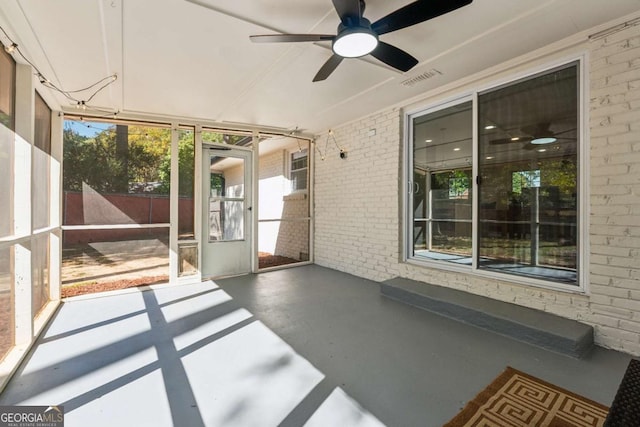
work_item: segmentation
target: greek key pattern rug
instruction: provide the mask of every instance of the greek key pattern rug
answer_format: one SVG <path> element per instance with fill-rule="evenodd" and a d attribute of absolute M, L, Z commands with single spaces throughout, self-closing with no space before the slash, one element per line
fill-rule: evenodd
<path fill-rule="evenodd" d="M 607 407 L 509 367 L 500 376 L 471 401 L 467 405 L 460 413 L 444 426 L 447 427 L 568 427 L 572 426 L 585 427 L 597 426 L 602 427 L 608 412 Z"/>

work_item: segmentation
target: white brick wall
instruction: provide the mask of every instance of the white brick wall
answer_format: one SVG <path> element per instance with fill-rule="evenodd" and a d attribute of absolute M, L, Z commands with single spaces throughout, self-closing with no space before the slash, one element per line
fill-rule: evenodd
<path fill-rule="evenodd" d="M 591 41 L 589 47 L 592 59 L 590 74 L 591 97 L 590 101 L 591 161 L 590 263 L 589 267 L 591 287 L 588 312 L 584 320 L 595 325 L 597 342 L 604 346 L 619 349 L 635 355 L 640 355 L 640 104 L 640 25 Z"/>
<path fill-rule="evenodd" d="M 347 160 L 341 160 L 332 141 L 325 147 L 326 134 L 317 137 L 315 196 L 315 263 L 378 281 L 400 276 L 458 289 L 546 311 L 594 325 L 597 344 L 640 356 L 640 25 L 589 42 L 586 46 L 590 53 L 588 85 L 590 89 L 590 179 L 589 257 L 590 295 L 580 295 L 524 286 L 504 281 L 400 263 L 400 240 L 402 211 L 400 205 L 402 114 L 397 108 L 333 129 L 338 145 L 348 151 Z M 375 136 L 369 136 L 371 129 L 377 130 Z"/>
<path fill-rule="evenodd" d="M 400 128 L 401 114 L 398 108 L 366 118 L 335 130 L 334 136 L 338 146 L 347 151 L 347 159 L 340 159 L 338 148 L 331 137 L 327 142 L 327 135 L 318 136 L 316 144 L 315 197 L 315 263 L 375 280 L 384 280 L 398 275 L 399 245 L 399 189 L 401 141 Z M 374 129 L 376 135 L 368 136 Z"/>

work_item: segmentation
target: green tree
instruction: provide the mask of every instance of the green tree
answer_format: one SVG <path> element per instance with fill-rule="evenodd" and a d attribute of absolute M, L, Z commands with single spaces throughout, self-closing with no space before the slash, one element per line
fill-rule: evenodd
<path fill-rule="evenodd" d="M 100 192 L 110 192 L 114 191 L 113 177 L 120 175 L 123 166 L 115 159 L 115 144 L 111 143 L 109 139 L 100 134 L 93 138 L 85 137 L 70 129 L 65 129 L 63 135 L 63 157 L 64 161 L 63 182 L 64 189 L 70 191 L 82 191 L 83 183 Z"/>
<path fill-rule="evenodd" d="M 156 193 L 169 194 L 169 187 L 164 185 L 162 173 L 162 165 L 164 164 L 165 158 L 170 156 L 171 133 L 170 129 L 155 127 L 129 126 L 129 183 L 141 183 L 160 182 L 160 186 L 153 191 Z"/>
<path fill-rule="evenodd" d="M 195 145 L 193 132 L 187 131 L 181 131 L 179 136 L 178 149 L 178 159 L 179 187 L 178 191 L 180 196 L 187 197 L 193 197 L 194 191 L 194 169 Z M 171 159 L 170 150 L 164 156 L 159 168 L 158 173 L 160 184 L 157 190 L 163 193 L 168 194 L 170 186 L 171 172 Z"/>
<path fill-rule="evenodd" d="M 84 183 L 100 193 L 108 193 L 129 191 L 129 186 L 135 183 L 142 185 L 151 182 L 159 182 L 161 178 L 161 167 L 165 158 L 170 152 L 171 131 L 165 128 L 138 126 L 128 126 L 127 143 L 127 151 L 124 156 L 118 149 L 115 125 L 100 132 L 93 137 L 85 137 L 70 129 L 64 129 L 64 159 L 65 163 L 63 176 L 64 190 L 81 191 Z M 126 180 L 125 185 L 121 182 L 123 175 Z"/>

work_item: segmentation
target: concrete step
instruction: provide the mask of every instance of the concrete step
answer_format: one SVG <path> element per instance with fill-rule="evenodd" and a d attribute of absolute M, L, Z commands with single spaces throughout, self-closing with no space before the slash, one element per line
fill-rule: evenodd
<path fill-rule="evenodd" d="M 548 313 L 456 290 L 398 277 L 381 283 L 381 292 L 383 296 L 405 303 L 457 320 L 553 351 L 579 358 L 587 354 L 593 346 L 593 328 L 585 324 Z"/>

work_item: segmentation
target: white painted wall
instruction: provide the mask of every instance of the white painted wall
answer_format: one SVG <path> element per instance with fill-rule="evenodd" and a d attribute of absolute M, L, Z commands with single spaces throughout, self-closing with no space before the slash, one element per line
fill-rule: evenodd
<path fill-rule="evenodd" d="M 399 276 L 457 289 L 545 311 L 591 324 L 595 327 L 596 344 L 640 356 L 640 26 L 635 25 L 602 37 L 573 41 L 561 47 L 554 45 L 475 76 L 471 76 L 449 87 L 406 105 L 389 109 L 333 129 L 337 144 L 348 151 L 348 159 L 339 159 L 337 146 L 328 145 L 326 153 L 316 157 L 315 171 L 315 263 L 377 281 Z M 426 107 L 511 77 L 586 53 L 588 74 L 586 79 L 590 138 L 586 142 L 590 150 L 588 198 L 591 214 L 587 223 L 590 246 L 587 253 L 589 286 L 586 295 L 523 285 L 502 280 L 409 264 L 401 262 L 402 220 L 401 193 L 404 189 L 401 157 L 403 142 L 404 107 L 408 111 Z M 316 140 L 324 140 L 327 135 L 320 135 Z"/>

